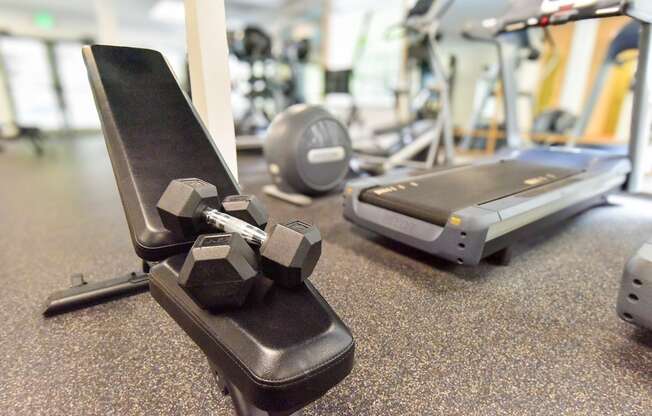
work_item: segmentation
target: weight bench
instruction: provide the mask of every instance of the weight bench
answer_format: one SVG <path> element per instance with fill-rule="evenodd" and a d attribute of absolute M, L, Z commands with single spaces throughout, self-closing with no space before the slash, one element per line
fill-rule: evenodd
<path fill-rule="evenodd" d="M 193 241 L 177 239 L 163 227 L 156 208 L 157 201 L 171 180 L 176 178 L 197 177 L 217 186 L 222 197 L 239 194 L 240 190 L 189 101 L 178 85 L 163 56 L 152 50 L 97 45 L 83 48 L 83 53 L 111 161 L 136 253 L 150 265 L 149 285 L 152 296 L 195 342 L 205 354 L 223 392 L 231 394 L 237 415 L 297 415 L 303 407 L 318 399 L 347 376 L 353 367 L 354 345 L 351 333 L 310 282 L 291 290 L 282 288 L 263 277 L 258 278 L 246 304 L 241 308 L 210 312 L 199 307 L 177 283 L 179 272 Z"/>

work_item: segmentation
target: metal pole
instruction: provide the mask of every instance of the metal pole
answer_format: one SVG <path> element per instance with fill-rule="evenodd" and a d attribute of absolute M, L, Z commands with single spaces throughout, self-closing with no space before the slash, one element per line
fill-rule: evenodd
<path fill-rule="evenodd" d="M 512 149 L 518 149 L 521 145 L 521 137 L 519 129 L 518 106 L 518 85 L 516 77 L 516 73 L 518 65 L 518 47 L 511 39 L 510 34 L 504 34 L 497 37 L 497 44 L 502 85 L 505 123 L 505 134 L 507 146 Z"/>
<path fill-rule="evenodd" d="M 454 132 L 451 107 L 449 79 L 445 69 L 440 60 L 437 49 L 436 34 L 430 34 L 428 40 L 431 69 L 435 78 L 436 86 L 441 106 L 437 118 L 442 120 L 442 131 L 444 142 L 444 155 L 446 164 L 453 164 L 455 151 L 454 146 Z M 440 138 L 436 136 L 433 146 L 439 147 Z M 435 148 L 435 153 L 438 149 L 439 148 Z"/>
<path fill-rule="evenodd" d="M 650 82 L 652 79 L 652 52 L 650 49 L 652 46 L 652 32 L 651 23 L 641 22 L 641 34 L 640 38 L 638 66 L 636 76 L 632 114 L 629 148 L 629 153 L 632 165 L 632 169 L 627 186 L 628 192 L 639 192 L 642 184 L 645 173 L 646 150 L 649 144 L 651 123 L 650 102 L 652 95 L 650 89 Z"/>
<path fill-rule="evenodd" d="M 63 88 L 62 79 L 59 69 L 58 63 L 58 59 L 56 55 L 56 49 L 54 41 L 45 41 L 46 46 L 48 62 L 56 97 L 61 117 L 63 124 L 64 130 L 70 130 L 72 127 L 66 99 Z"/>

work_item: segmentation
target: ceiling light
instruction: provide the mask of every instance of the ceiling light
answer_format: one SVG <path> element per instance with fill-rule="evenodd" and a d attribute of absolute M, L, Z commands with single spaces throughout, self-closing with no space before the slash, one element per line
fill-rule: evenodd
<path fill-rule="evenodd" d="M 485 28 L 489 29 L 495 27 L 497 24 L 497 19 L 495 18 L 490 18 L 482 21 L 482 26 Z"/>

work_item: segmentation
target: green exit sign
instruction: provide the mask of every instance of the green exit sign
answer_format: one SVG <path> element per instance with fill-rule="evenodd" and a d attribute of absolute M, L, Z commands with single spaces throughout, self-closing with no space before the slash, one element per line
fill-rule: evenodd
<path fill-rule="evenodd" d="M 42 11 L 35 13 L 33 19 L 36 26 L 43 29 L 52 29 L 55 25 L 55 21 L 54 17 L 51 13 Z"/>

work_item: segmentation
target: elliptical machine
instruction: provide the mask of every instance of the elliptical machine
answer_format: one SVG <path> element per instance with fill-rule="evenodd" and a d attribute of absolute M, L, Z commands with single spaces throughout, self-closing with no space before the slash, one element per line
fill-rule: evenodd
<path fill-rule="evenodd" d="M 393 132 L 402 137 L 397 147 L 383 155 L 377 151 L 356 147 L 358 163 L 363 170 L 376 174 L 383 174 L 397 167 L 403 166 L 420 169 L 430 169 L 441 160 L 446 164 L 452 164 L 454 157 L 454 130 L 451 106 L 451 83 L 452 79 L 442 62 L 438 52 L 438 42 L 440 38 L 439 27 L 441 20 L 453 4 L 455 0 L 419 0 L 407 15 L 403 27 L 412 40 L 411 45 L 419 45 L 428 67 L 432 79 L 414 100 L 412 119 L 405 123 L 380 129 L 374 132 L 375 136 Z M 433 112 L 428 110 L 429 104 L 433 102 L 434 97 L 439 105 Z M 423 160 L 417 160 L 418 156 L 423 156 Z M 454 61 L 451 67 L 454 72 Z M 443 153 L 440 158 L 442 147 Z"/>

